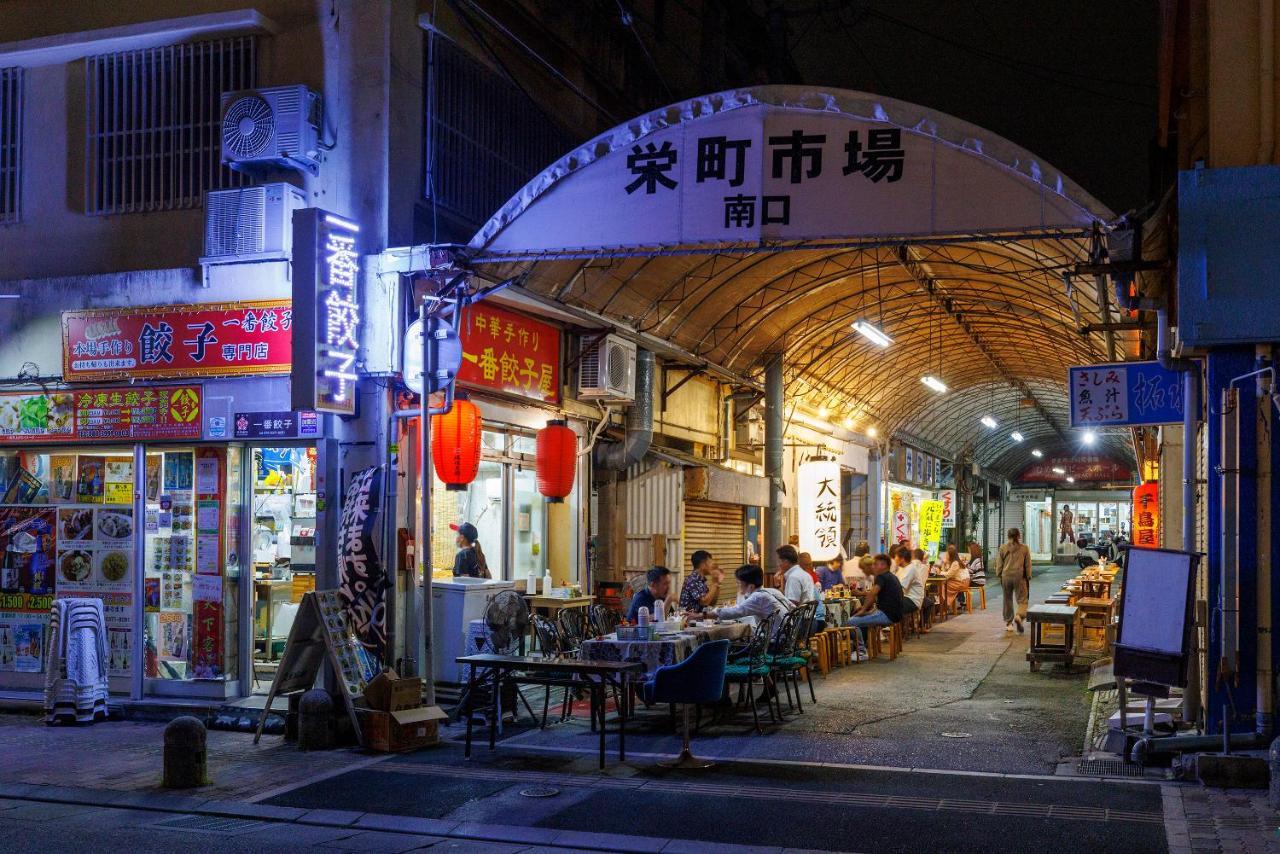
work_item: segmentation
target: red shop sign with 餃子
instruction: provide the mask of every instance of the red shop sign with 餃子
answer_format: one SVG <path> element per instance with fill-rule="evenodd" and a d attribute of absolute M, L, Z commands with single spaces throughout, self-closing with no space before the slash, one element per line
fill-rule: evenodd
<path fill-rule="evenodd" d="M 202 437 L 202 388 L 196 385 L 84 388 L 10 393 L 0 394 L 0 444 L 63 442 L 90 440 L 193 440 Z"/>
<path fill-rule="evenodd" d="M 560 390 L 560 333 L 557 327 L 496 306 L 477 304 L 464 309 L 460 328 L 463 356 L 457 379 L 467 385 L 495 390 L 548 403 L 558 403 Z"/>
<path fill-rule="evenodd" d="M 120 378 L 161 377 L 169 378 L 251 374 L 286 373 L 290 371 L 293 322 L 291 300 L 276 300 L 233 303 L 81 310 L 62 313 L 64 380 L 71 382 Z"/>

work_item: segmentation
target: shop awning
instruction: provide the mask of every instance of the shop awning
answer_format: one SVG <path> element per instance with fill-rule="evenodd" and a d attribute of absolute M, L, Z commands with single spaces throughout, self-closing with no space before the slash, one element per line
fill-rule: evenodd
<path fill-rule="evenodd" d="M 1074 451 L 1077 439 L 1068 431 L 1067 367 L 1108 360 L 1103 332 L 1083 333 L 1085 325 L 1120 319 L 1114 310 L 1103 312 L 1093 282 L 1063 276 L 1084 260 L 1112 213 L 1048 164 L 988 131 L 921 107 L 861 93 L 786 87 L 758 87 L 704 96 L 639 117 L 579 147 L 536 177 L 455 253 L 459 261 L 489 280 L 524 274 L 525 290 L 614 319 L 737 375 L 758 377 L 771 354 L 784 353 L 788 394 L 888 436 L 899 430 L 1005 473 L 1015 473 L 1032 446 L 1048 454 Z M 850 329 L 860 318 L 873 322 L 894 339 L 884 350 Z M 1096 449 L 1132 459 L 1127 435 L 1102 436 Z M 1136 349 L 1136 332 L 1115 332 L 1119 360 Z M 950 390 L 941 396 L 919 382 L 925 372 L 940 377 Z M 977 420 L 988 413 L 1001 425 L 990 431 Z M 1027 438 L 1020 446 L 1009 435 L 1015 428 Z"/>

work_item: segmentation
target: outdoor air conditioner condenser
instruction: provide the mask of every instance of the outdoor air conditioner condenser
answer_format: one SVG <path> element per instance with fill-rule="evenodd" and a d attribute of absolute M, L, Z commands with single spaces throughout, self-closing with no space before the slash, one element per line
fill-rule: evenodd
<path fill-rule="evenodd" d="M 301 84 L 227 92 L 222 95 L 222 162 L 233 169 L 252 173 L 275 167 L 305 170 L 313 175 L 318 173 L 321 155 L 321 129 L 323 117 L 322 97 Z"/>
<path fill-rule="evenodd" d="M 584 342 L 583 346 L 587 348 L 579 364 L 578 395 L 580 399 L 598 400 L 604 402 L 627 403 L 634 402 L 637 347 L 634 343 L 616 335 L 607 335 L 595 342 Z"/>

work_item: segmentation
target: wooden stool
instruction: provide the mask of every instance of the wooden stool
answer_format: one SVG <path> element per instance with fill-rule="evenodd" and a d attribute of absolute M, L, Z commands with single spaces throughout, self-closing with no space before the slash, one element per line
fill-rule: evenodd
<path fill-rule="evenodd" d="M 888 628 L 889 636 L 889 656 L 890 660 L 895 660 L 902 651 L 903 640 L 902 627 L 900 622 L 891 624 Z"/>
<path fill-rule="evenodd" d="M 971 598 L 976 591 L 980 598 L 980 606 L 981 610 L 986 610 L 987 606 L 985 590 L 985 586 L 971 586 L 969 589 L 969 595 L 967 598 Z M 970 602 L 970 613 L 972 613 L 972 602 Z"/>

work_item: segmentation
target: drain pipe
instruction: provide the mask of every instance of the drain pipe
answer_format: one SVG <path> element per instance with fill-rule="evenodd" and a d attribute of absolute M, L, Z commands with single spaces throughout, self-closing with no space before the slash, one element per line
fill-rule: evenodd
<path fill-rule="evenodd" d="M 625 421 L 626 433 L 624 441 L 607 445 L 596 445 L 593 454 L 593 464 L 600 470 L 622 471 L 641 461 L 651 446 L 653 433 L 653 387 L 655 356 L 650 350 L 638 349 L 636 356 L 635 402 L 628 408 Z"/>
<path fill-rule="evenodd" d="M 784 419 L 783 415 L 784 395 L 783 354 L 775 354 L 770 357 L 765 369 L 765 474 L 769 481 L 769 509 L 766 530 L 765 554 L 783 545 L 782 536 L 782 484 L 784 449 Z M 762 554 L 762 567 L 768 567 L 768 562 Z"/>

